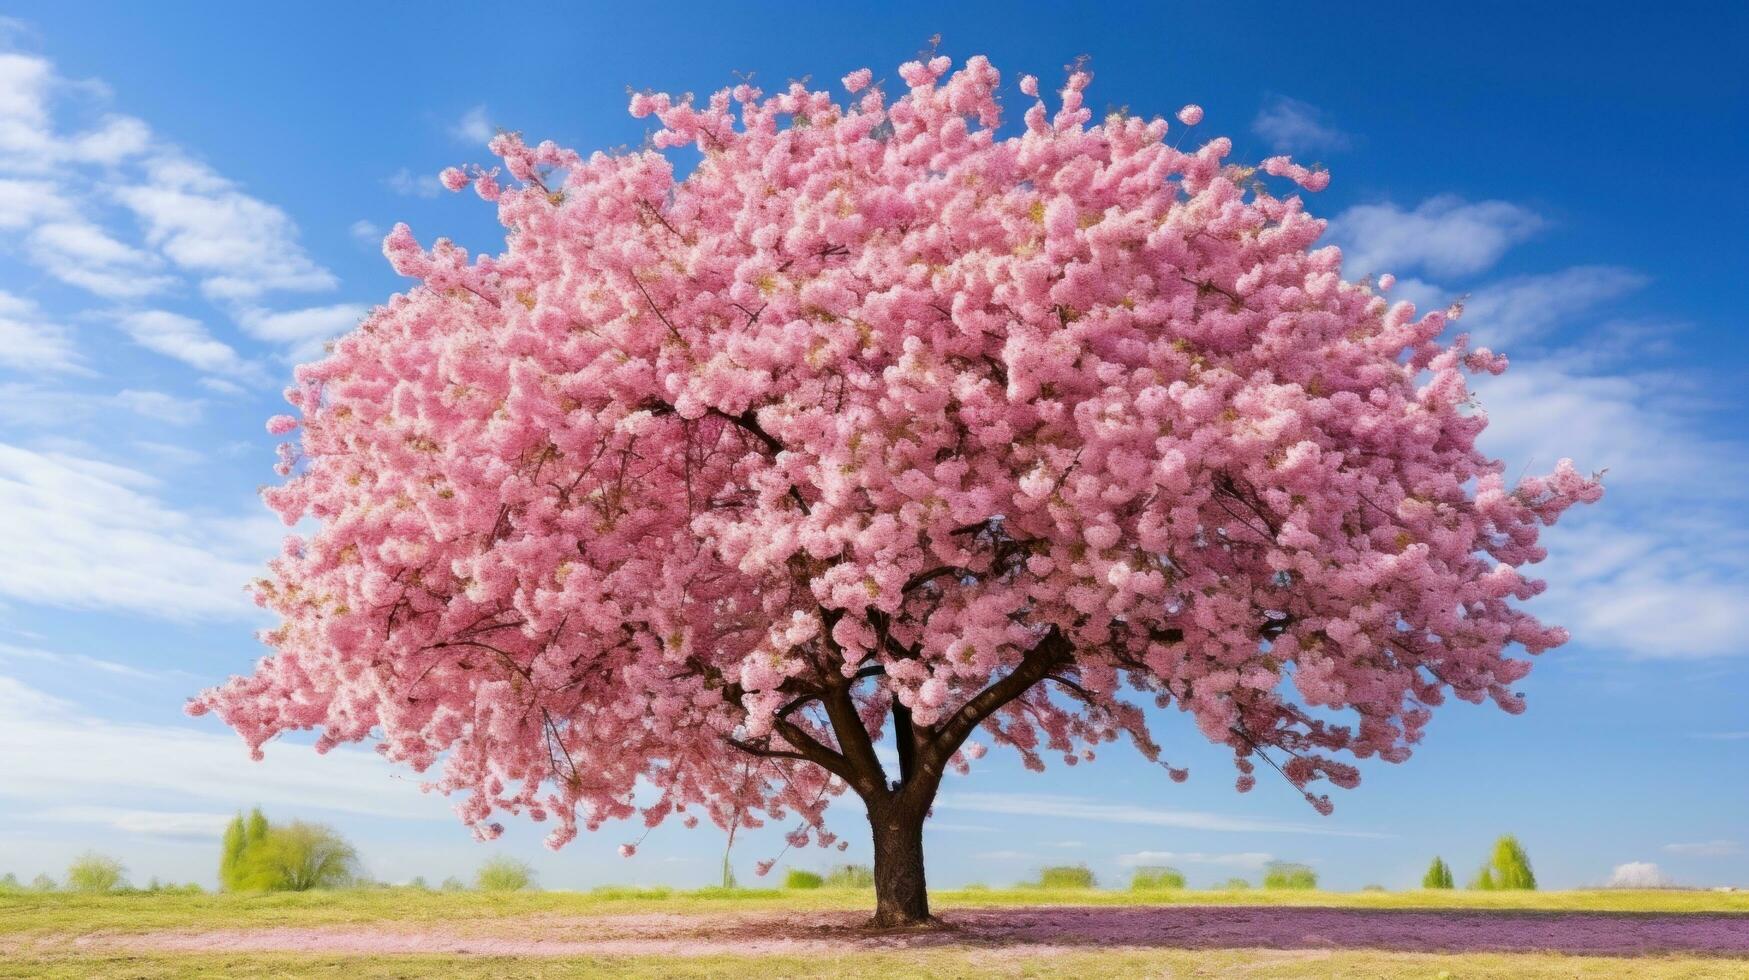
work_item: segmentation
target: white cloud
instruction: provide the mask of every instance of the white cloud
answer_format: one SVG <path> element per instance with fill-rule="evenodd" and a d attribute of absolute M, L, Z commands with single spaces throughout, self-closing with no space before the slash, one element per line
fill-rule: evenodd
<path fill-rule="evenodd" d="M 146 810 L 99 806 L 59 806 L 30 813 L 30 819 L 55 823 L 79 823 L 103 825 L 125 833 L 156 837 L 207 839 L 218 839 L 234 816 L 229 813 Z"/>
<path fill-rule="evenodd" d="M 137 679 L 152 679 L 160 675 L 127 664 L 76 653 L 68 654 L 0 642 L 0 660 L 44 662 L 65 668 L 94 670 L 103 673 Z"/>
<path fill-rule="evenodd" d="M 177 154 L 167 154 L 149 162 L 147 181 L 116 190 L 117 199 L 136 214 L 146 229 L 146 240 L 180 267 L 203 276 L 202 289 L 211 298 L 226 300 L 252 299 L 270 290 L 327 290 L 338 284 L 333 274 L 310 259 L 297 242 L 297 227 L 281 209 L 244 193 L 206 167 Z"/>
<path fill-rule="evenodd" d="M 1556 273 L 1509 278 L 1480 288 L 1466 301 L 1461 327 L 1477 335 L 1478 341 L 1496 345 L 1538 337 L 1572 318 L 1641 288 L 1648 278 L 1631 270 L 1613 267 L 1586 266 L 1570 268 Z"/>
<path fill-rule="evenodd" d="M 1627 888 L 1655 888 L 1664 887 L 1669 883 L 1656 864 L 1648 862 L 1629 862 L 1615 866 L 1607 883 L 1607 887 Z"/>
<path fill-rule="evenodd" d="M 1159 807 L 1103 803 L 1076 797 L 998 792 L 956 792 L 940 798 L 935 809 L 1020 815 L 1225 832 L 1288 833 L 1365 838 L 1383 838 L 1391 835 L 1370 832 L 1350 831 L 1308 824 Z"/>
<path fill-rule="evenodd" d="M 51 173 L 68 164 L 114 165 L 143 151 L 151 139 L 150 129 L 140 120 L 125 116 L 105 115 L 91 128 L 65 136 L 55 131 L 50 104 L 66 94 L 83 95 L 101 100 L 107 93 L 100 84 L 69 81 L 60 77 L 46 58 L 15 52 L 0 52 L 0 165 L 16 172 Z"/>
<path fill-rule="evenodd" d="M 1272 854 L 1264 852 L 1243 852 L 1221 853 L 1146 850 L 1119 855 L 1118 864 L 1128 867 L 1167 864 L 1199 864 L 1251 868 L 1261 868 L 1275 858 Z"/>
<path fill-rule="evenodd" d="M 6 542 L 7 561 L 0 562 L 0 595 L 21 601 L 79 608 L 118 608 L 148 615 L 175 618 L 253 616 L 253 607 L 241 589 L 259 573 L 258 559 L 270 553 L 272 534 L 260 525 L 275 523 L 264 513 L 259 522 L 198 516 L 175 509 L 155 495 L 159 482 L 143 472 L 76 455 L 35 451 L 0 443 L 0 539 Z"/>
<path fill-rule="evenodd" d="M 1706 857 L 1719 857 L 1730 856 L 1742 853 L 1742 844 L 1732 840 L 1713 840 L 1702 842 L 1665 844 L 1662 849 L 1666 852 L 1683 856 Z"/>
<path fill-rule="evenodd" d="M 1329 123 L 1324 112 L 1311 104 L 1293 98 L 1274 96 L 1264 105 L 1252 123 L 1252 131 L 1270 143 L 1274 150 L 1304 152 L 1320 150 L 1341 150 L 1347 148 L 1351 142 L 1348 136 Z"/>
<path fill-rule="evenodd" d="M 1545 224 L 1537 214 L 1512 203 L 1495 200 L 1469 203 L 1454 195 L 1438 195 L 1407 211 L 1391 203 L 1360 205 L 1349 208 L 1332 221 L 1329 235 L 1344 248 L 1344 268 L 1350 276 L 1390 273 L 1400 276 L 1418 268 L 1436 276 L 1462 276 L 1481 272 L 1494 265 L 1509 247 L 1533 235 Z"/>
<path fill-rule="evenodd" d="M 1581 470 L 1606 470 L 1604 501 L 1572 513 L 1544 536 L 1552 558 L 1536 571 L 1552 583 L 1548 593 L 1531 603 L 1533 613 L 1569 628 L 1577 642 L 1642 657 L 1699 657 L 1749 653 L 1739 625 L 1749 590 L 1749 530 L 1741 521 L 1743 477 L 1749 474 L 1744 446 L 1702 435 L 1685 402 L 1686 392 L 1678 379 L 1660 375 L 1597 375 L 1572 372 L 1553 359 L 1518 363 L 1502 377 L 1478 379 L 1475 391 L 1490 420 L 1480 446 L 1506 463 L 1508 476 L 1550 470 L 1561 457 L 1572 457 Z"/>
<path fill-rule="evenodd" d="M 233 375 L 258 375 L 260 370 L 242 358 L 235 349 L 213 337 L 199 320 L 164 310 L 144 310 L 122 315 L 118 321 L 119 326 L 140 346 L 180 361 L 201 370 Z"/>
<path fill-rule="evenodd" d="M 439 195 L 443 190 L 443 186 L 435 175 L 425 174 L 416 174 L 408 168 L 403 167 L 384 180 L 390 190 L 399 195 L 433 198 Z"/>
<path fill-rule="evenodd" d="M 360 219 L 349 226 L 349 232 L 353 238 L 362 244 L 379 249 L 385 234 L 381 227 L 366 219 Z"/>
<path fill-rule="evenodd" d="M 69 331 L 61 325 L 48 321 L 32 301 L 0 291 L 0 366 L 33 373 L 89 373 L 74 346 Z"/>
<path fill-rule="evenodd" d="M 469 109 L 454 123 L 449 127 L 449 132 L 452 137 L 461 142 L 482 146 L 492 139 L 496 131 L 484 105 L 478 105 Z"/>
<path fill-rule="evenodd" d="M 320 354 L 324 343 L 354 328 L 370 309 L 367 305 L 351 303 L 274 312 L 259 310 L 246 311 L 239 316 L 239 321 L 244 330 L 255 338 L 288 347 L 288 356 L 294 360 L 312 359 Z"/>
<path fill-rule="evenodd" d="M 0 179 L 0 230 L 15 230 L 29 227 L 44 220 L 69 218 L 74 213 L 72 207 L 61 197 L 54 183 L 44 180 Z"/>
<path fill-rule="evenodd" d="M 40 224 L 28 237 L 27 250 L 33 263 L 55 278 L 107 298 L 132 299 L 159 293 L 174 285 L 175 278 L 157 273 L 162 263 L 157 256 L 121 242 L 100 227 L 81 219 Z"/>
<path fill-rule="evenodd" d="M 157 391 L 126 389 L 114 396 L 115 402 L 122 407 L 142 416 L 175 425 L 189 425 L 199 420 L 203 411 L 203 403 L 198 400 L 181 397 Z"/>
<path fill-rule="evenodd" d="M 390 817 L 442 819 L 448 815 L 441 803 L 418 792 L 416 779 L 395 778 L 396 770 L 373 753 L 345 746 L 321 756 L 305 745 L 269 745 L 265 761 L 251 763 L 246 748 L 235 735 L 168 725 L 118 722 L 93 715 L 4 675 L 0 675 L 0 759 L 7 759 L 6 780 L 0 780 L 0 797 L 74 809 L 72 813 L 109 823 L 126 822 L 140 832 L 162 831 L 214 821 L 213 813 L 191 815 L 190 805 L 293 807 Z"/>

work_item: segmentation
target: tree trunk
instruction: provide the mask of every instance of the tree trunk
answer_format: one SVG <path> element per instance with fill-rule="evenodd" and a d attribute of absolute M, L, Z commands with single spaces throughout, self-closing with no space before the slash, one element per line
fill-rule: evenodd
<path fill-rule="evenodd" d="M 907 806 L 896 799 L 883 805 L 870 805 L 869 816 L 873 833 L 874 871 L 877 905 L 872 925 L 881 928 L 894 928 L 931 924 L 925 878 L 922 832 L 927 806 Z"/>

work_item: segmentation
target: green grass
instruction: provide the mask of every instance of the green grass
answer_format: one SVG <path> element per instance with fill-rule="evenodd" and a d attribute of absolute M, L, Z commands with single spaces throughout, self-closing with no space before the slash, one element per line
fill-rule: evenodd
<path fill-rule="evenodd" d="M 1624 958 L 1481 954 L 1461 955 L 1259 950 L 1083 952 L 1016 958 L 999 950 L 936 950 L 903 952 L 859 952 L 836 955 L 576 957 L 545 959 L 497 957 L 223 954 L 84 956 L 57 953 L 33 959 L 0 959 L 0 976 L 27 976 L 60 980 L 111 977 L 157 980 L 161 978 L 305 977 L 344 980 L 395 980 L 441 976 L 485 980 L 580 977 L 695 978 L 755 975 L 811 978 L 980 977 L 1073 978 L 1135 976 L 1212 978 L 1238 976 L 1271 980 L 1341 977 L 1351 980 L 1410 977 L 1474 980 L 1646 978 L 1650 980 L 1717 980 L 1722 961 L 1672 957 Z"/>
<path fill-rule="evenodd" d="M 0 935 L 43 933 L 138 932 L 177 928 L 340 925 L 391 922 L 412 925 L 443 923 L 460 930 L 489 932 L 495 919 L 650 912 L 709 914 L 750 907 L 800 910 L 873 910 L 873 892 L 866 889 L 704 889 L 692 891 L 614 887 L 587 892 L 434 892 L 400 888 L 326 892 L 182 895 L 169 893 L 101 895 L 19 893 L 0 895 Z M 1361 892 L 1172 889 L 1151 891 L 1022 888 L 933 891 L 933 908 L 1047 905 L 1149 906 L 1176 905 L 1314 906 L 1391 909 L 1426 908 L 1749 913 L 1749 892 L 1592 890 L 1533 892 L 1479 892 L 1456 890 Z"/>
<path fill-rule="evenodd" d="M 1303 978 L 1320 977 L 1582 978 L 1645 977 L 1654 980 L 1686 980 L 1731 975 L 1742 960 L 1657 956 L 1632 959 L 1532 954 L 1411 954 L 1358 950 L 1175 949 L 1075 950 L 1017 956 L 1010 950 L 974 946 L 762 955 L 505 957 L 499 956 L 118 952 L 114 937 L 154 931 L 362 925 L 386 930 L 435 928 L 463 938 L 567 932 L 591 916 L 661 912 L 710 917 L 757 911 L 871 910 L 874 894 L 868 889 L 601 889 L 591 892 L 429 892 L 406 888 L 244 895 L 118 894 L 0 894 L 0 977 L 325 977 L 352 980 L 438 976 L 469 978 L 572 977 L 705 977 L 751 975 L 794 977 L 1076 977 L 1107 976 Z M 1453 891 L 1364 892 L 1159 890 L 1145 892 L 1028 888 L 939 891 L 932 896 L 936 910 L 1050 904 L 1124 906 L 1177 905 L 1325 906 L 1357 908 L 1448 908 L 1741 913 L 1749 929 L 1749 894 L 1678 891 L 1483 892 Z M 109 943 L 83 950 L 72 939 L 108 933 Z"/>

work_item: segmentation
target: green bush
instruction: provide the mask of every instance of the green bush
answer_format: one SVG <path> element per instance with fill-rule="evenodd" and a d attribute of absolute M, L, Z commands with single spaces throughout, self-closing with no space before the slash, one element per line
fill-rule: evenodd
<path fill-rule="evenodd" d="M 1097 881 L 1093 872 L 1084 865 L 1047 866 L 1041 870 L 1038 879 L 1033 886 L 1048 889 L 1091 889 L 1097 887 Z"/>
<path fill-rule="evenodd" d="M 115 891 L 121 886 L 125 868 L 118 860 L 95 852 L 86 852 L 75 859 L 68 869 L 66 882 L 68 890 L 83 893 L 99 894 Z"/>
<path fill-rule="evenodd" d="M 440 890 L 446 892 L 457 892 L 467 890 L 467 884 L 456 876 L 449 876 L 444 879 L 440 886 Z"/>
<path fill-rule="evenodd" d="M 1133 873 L 1130 887 L 1132 891 L 1148 891 L 1181 889 L 1185 887 L 1185 877 L 1179 870 L 1169 867 L 1150 867 L 1138 867 Z"/>
<path fill-rule="evenodd" d="M 0 877 L 0 894 L 13 894 L 24 891 L 24 887 L 18 879 L 15 873 L 9 872 Z"/>
<path fill-rule="evenodd" d="M 844 864 L 833 867 L 825 876 L 824 887 L 863 889 L 874 887 L 874 878 L 872 866 L 859 864 Z"/>
<path fill-rule="evenodd" d="M 1223 890 L 1245 890 L 1250 888 L 1251 884 L 1247 879 L 1241 878 L 1229 878 L 1218 887 Z"/>
<path fill-rule="evenodd" d="M 1361 890 L 1364 892 L 1369 892 L 1382 893 L 1388 890 L 1382 885 L 1374 883 L 1365 885 Z"/>
<path fill-rule="evenodd" d="M 1265 867 L 1263 887 L 1267 889 L 1310 890 L 1317 888 L 1317 873 L 1306 865 L 1288 862 L 1272 862 Z"/>
<path fill-rule="evenodd" d="M 34 877 L 30 884 L 29 889 L 35 892 L 56 892 L 59 888 L 58 883 L 49 875 L 42 873 Z"/>
<path fill-rule="evenodd" d="M 1454 885 L 1453 876 L 1449 867 L 1440 857 L 1436 856 L 1429 867 L 1422 880 L 1422 888 L 1427 889 L 1452 889 Z"/>
<path fill-rule="evenodd" d="M 357 855 L 355 849 L 333 829 L 325 825 L 301 821 L 294 821 L 283 826 L 268 828 L 262 838 L 250 841 L 242 862 L 244 880 L 268 890 L 281 891 L 302 891 L 348 887 L 357 881 Z"/>
<path fill-rule="evenodd" d="M 785 889 L 793 889 L 810 890 L 822 887 L 824 880 L 821 875 L 801 869 L 792 869 L 787 871 L 784 883 Z"/>
<path fill-rule="evenodd" d="M 535 875 L 533 869 L 526 863 L 507 856 L 500 855 L 487 860 L 476 873 L 475 885 L 480 891 L 500 892 L 525 890 L 535 888 Z"/>
<path fill-rule="evenodd" d="M 1527 854 L 1513 835 L 1503 835 L 1496 841 L 1492 853 L 1471 884 L 1471 888 L 1481 890 L 1536 890 L 1537 884 Z"/>

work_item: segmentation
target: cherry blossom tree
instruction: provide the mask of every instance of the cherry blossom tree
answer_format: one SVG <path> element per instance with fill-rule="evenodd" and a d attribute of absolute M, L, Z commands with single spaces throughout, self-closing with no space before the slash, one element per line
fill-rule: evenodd
<path fill-rule="evenodd" d="M 618 818 L 741 827 L 795 820 L 790 843 L 846 846 L 822 821 L 829 801 L 848 790 L 865 805 L 872 833 L 880 926 L 928 920 L 921 830 L 944 775 L 1002 745 L 1038 770 L 1049 755 L 1073 764 L 1120 737 L 1182 781 L 1149 730 L 1173 707 L 1233 755 L 1242 792 L 1264 763 L 1328 812 L 1314 784 L 1356 785 L 1355 758 L 1402 762 L 1447 694 L 1520 712 L 1525 659 L 1566 639 L 1517 606 L 1543 588 L 1520 570 L 1543 557 L 1537 530 L 1602 489 L 1567 463 L 1512 485 L 1475 444 L 1487 421 L 1471 402 L 1465 372 L 1504 370 L 1505 358 L 1443 336 L 1453 314 L 1386 300 L 1389 281 L 1349 283 L 1294 187 L 1321 190 L 1329 176 L 1278 157 L 1250 166 L 1229 162 L 1229 139 L 1189 140 L 1167 121 L 1115 114 L 1093 124 L 1084 69 L 1071 69 L 1053 113 L 1024 76 L 1024 128 L 1001 135 L 997 71 L 980 56 L 956 72 L 936 57 L 902 65 L 895 99 L 864 69 L 844 77 L 845 100 L 796 82 L 773 96 L 745 83 L 703 100 L 637 93 L 630 112 L 660 124 L 643 150 L 587 155 L 505 134 L 490 143 L 501 167 L 446 170 L 443 183 L 495 202 L 508 239 L 501 255 L 481 255 L 395 227 L 384 252 L 416 286 L 379 307 L 286 391 L 298 415 L 275 417 L 286 481 L 264 493 L 288 524 L 314 519 L 314 534 L 288 538 L 254 595 L 282 618 L 257 669 L 193 700 L 237 729 L 254 750 L 286 730 L 318 729 L 318 750 L 359 740 L 431 777 L 482 839 L 501 833 L 500 812 L 553 822 L 552 847 Z M 688 145 L 701 159 L 683 179 L 663 151 Z"/>

